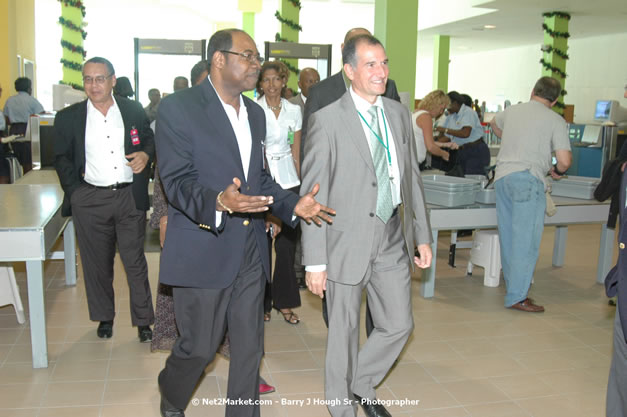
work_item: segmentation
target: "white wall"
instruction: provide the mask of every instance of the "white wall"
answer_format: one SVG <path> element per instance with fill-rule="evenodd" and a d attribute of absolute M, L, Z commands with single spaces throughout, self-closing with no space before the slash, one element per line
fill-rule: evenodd
<path fill-rule="evenodd" d="M 449 89 L 469 94 L 474 98 L 494 104 L 502 104 L 506 98 L 513 103 L 528 100 L 532 88 L 535 82 L 541 75 L 541 65 L 539 61 L 541 57 L 540 45 L 530 45 L 514 48 L 452 56 L 449 71 Z M 584 123 L 592 120 L 595 101 L 599 99 L 617 99 L 623 107 L 627 107 L 627 100 L 623 99 L 624 88 L 627 83 L 627 56 L 624 45 L 627 44 L 627 33 L 580 39 L 570 39 L 569 44 L 566 87 L 568 94 L 565 98 L 566 104 L 575 104 L 575 122 Z M 432 89 L 433 63 L 432 57 L 418 57 L 417 69 L 416 97 L 422 97 Z"/>
<path fill-rule="evenodd" d="M 208 39 L 215 32 L 217 25 L 224 27 L 242 27 L 242 14 L 237 9 L 237 2 L 233 0 L 107 0 L 84 0 L 88 35 L 85 44 L 87 57 L 104 56 L 113 62 L 117 76 L 126 76 L 133 80 L 134 67 L 133 54 L 133 38 L 180 39 Z M 304 30 L 300 35 L 300 42 L 307 43 L 333 44 L 332 57 L 332 72 L 337 72 L 341 66 L 340 45 L 347 30 L 360 25 L 373 31 L 374 21 L 374 8 L 372 4 L 345 3 L 338 0 L 319 1 L 303 0 L 300 23 Z M 52 86 L 62 78 L 62 68 L 59 62 L 62 52 L 60 44 L 61 30 L 57 20 L 62 10 L 58 0 L 36 0 L 36 28 L 38 97 L 46 109 L 52 108 Z M 147 106 L 147 89 L 155 87 L 164 92 L 171 92 L 173 78 L 178 75 L 189 76 L 192 65 L 198 61 L 199 57 L 172 56 L 168 57 L 142 54 L 140 58 L 140 100 Z M 262 55 L 265 41 L 273 41 L 280 26 L 274 15 L 279 5 L 279 0 L 263 0 L 263 9 L 255 18 L 255 40 Z M 305 62 L 301 67 L 312 64 Z"/>

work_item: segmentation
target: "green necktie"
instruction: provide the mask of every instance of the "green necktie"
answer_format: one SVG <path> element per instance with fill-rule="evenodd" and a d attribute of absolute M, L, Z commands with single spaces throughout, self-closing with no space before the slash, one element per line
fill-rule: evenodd
<path fill-rule="evenodd" d="M 377 205 L 376 212 L 377 216 L 385 223 L 390 219 L 394 210 L 390 185 L 390 177 L 388 169 L 387 152 L 386 146 L 383 141 L 384 139 L 381 133 L 377 113 L 377 106 L 372 106 L 368 111 L 371 117 L 370 147 L 376 174 L 378 190 L 377 195 Z"/>

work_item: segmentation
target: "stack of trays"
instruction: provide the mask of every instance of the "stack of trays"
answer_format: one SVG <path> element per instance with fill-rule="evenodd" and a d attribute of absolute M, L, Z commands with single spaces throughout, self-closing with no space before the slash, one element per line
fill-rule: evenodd
<path fill-rule="evenodd" d="M 496 200 L 494 185 L 495 184 L 491 184 L 487 189 L 485 188 L 488 182 L 488 178 L 484 175 L 469 175 L 465 175 L 465 178 L 474 179 L 480 181 L 480 186 L 479 190 L 475 193 L 475 202 L 483 204 L 495 204 Z"/>
<path fill-rule="evenodd" d="M 475 201 L 475 195 L 480 188 L 480 181 L 473 179 L 463 178 L 441 175 L 424 175 L 422 179 L 424 187 L 426 202 L 432 204 L 448 207 L 460 206 L 473 204 Z"/>
<path fill-rule="evenodd" d="M 601 180 L 598 178 L 575 176 L 569 176 L 558 180 L 551 180 L 552 195 L 557 196 L 591 200 L 594 199 L 594 191 Z"/>

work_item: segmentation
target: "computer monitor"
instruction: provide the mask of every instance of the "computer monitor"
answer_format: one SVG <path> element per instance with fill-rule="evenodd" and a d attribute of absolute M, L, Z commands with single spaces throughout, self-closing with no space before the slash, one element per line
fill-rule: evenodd
<path fill-rule="evenodd" d="M 615 100 L 597 100 L 595 107 L 594 120 L 598 122 L 608 122 L 619 123 L 627 121 L 627 109 L 620 106 L 619 102 Z"/>
<path fill-rule="evenodd" d="M 86 94 L 82 91 L 74 89 L 68 85 L 56 84 L 53 87 L 53 110 L 58 111 L 68 106 L 86 99 Z"/>

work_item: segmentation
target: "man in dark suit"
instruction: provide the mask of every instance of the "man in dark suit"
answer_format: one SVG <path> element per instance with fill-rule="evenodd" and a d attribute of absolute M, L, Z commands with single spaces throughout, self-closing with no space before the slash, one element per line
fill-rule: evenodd
<path fill-rule="evenodd" d="M 340 72 L 312 86 L 309 92 L 310 93 L 305 104 L 301 134 L 301 167 L 304 157 L 305 145 L 308 127 L 308 120 L 313 113 L 341 98 L 350 86 L 351 82 L 342 68 Z M 388 79 L 383 96 L 400 102 L 400 98 L 395 83 L 392 79 Z M 353 37 L 360 35 L 372 35 L 366 28 L 353 28 L 348 31 L 341 46 L 342 51 L 347 41 Z M 366 321 L 365 323 L 367 335 L 370 334 L 373 328 L 372 318 L 368 306 L 366 306 Z M 322 313 L 325 323 L 328 328 L 328 317 L 327 312 L 326 299 L 322 299 Z"/>
<path fill-rule="evenodd" d="M 606 417 L 619 417 L 627 415 L 627 260 L 626 256 L 627 234 L 627 171 L 625 170 L 627 163 L 622 163 L 622 177 L 619 190 L 620 226 L 618 239 L 619 245 L 619 252 L 617 264 L 608 274 L 605 280 L 606 294 L 610 297 L 617 297 L 617 310 L 615 314 L 613 342 L 613 351 L 606 397 Z M 627 85 L 623 96 L 627 99 Z"/>
<path fill-rule="evenodd" d="M 299 78 L 298 85 L 300 89 L 300 93 L 294 97 L 290 98 L 289 101 L 293 104 L 298 105 L 301 109 L 301 115 L 304 111 L 305 104 L 309 95 L 310 88 L 314 85 L 320 82 L 320 77 L 318 72 L 316 69 L 308 67 L 301 70 L 299 74 Z"/>
<path fill-rule="evenodd" d="M 264 219 L 265 212 L 271 207 L 273 214 L 289 225 L 295 225 L 296 216 L 319 223 L 318 217 L 331 221 L 322 210 L 333 212 L 313 200 L 318 186 L 302 198 L 276 184 L 266 170 L 263 149 L 266 132 L 265 115 L 261 107 L 240 93 L 255 88 L 263 60 L 250 36 L 238 29 L 227 29 L 215 33 L 210 39 L 207 54 L 210 65 L 210 76 L 199 85 L 167 97 L 161 102 L 156 127 L 158 166 L 168 203 L 168 225 L 161 260 L 160 281 L 173 286 L 174 308 L 180 335 L 159 377 L 162 416 L 182 416 L 197 383 L 207 365 L 211 362 L 228 326 L 231 351 L 226 416 L 259 417 L 259 367 L 263 351 L 263 293 L 266 280 L 269 276 L 269 252 Z"/>
<path fill-rule="evenodd" d="M 111 94 L 116 81 L 113 65 L 105 58 L 95 57 L 85 63 L 83 69 L 84 86 L 88 99 L 60 111 L 56 116 L 54 125 L 57 137 L 54 144 L 56 170 L 65 194 L 62 209 L 63 216 L 73 216 L 82 260 L 89 311 L 91 320 L 100 321 L 96 334 L 101 338 L 111 338 L 115 313 L 113 284 L 113 264 L 117 245 L 126 272 L 129 288 L 132 325 L 137 326 L 140 342 L 149 342 L 153 336 L 149 326 L 155 321 L 144 249 L 146 211 L 149 207 L 147 165 L 154 155 L 153 134 L 144 110 L 139 103 Z"/>
<path fill-rule="evenodd" d="M 352 82 L 350 89 L 338 100 L 312 115 L 303 169 L 303 187 L 309 187 L 319 180 L 321 202 L 337 207 L 338 213 L 332 225 L 312 226 L 302 225 L 303 262 L 306 266 L 307 287 L 321 298 L 326 290 L 329 319 L 325 371 L 325 393 L 332 417 L 356 417 L 356 409 L 350 402 L 354 397 L 362 406 L 367 417 L 390 417 L 384 406 L 375 402 L 375 387 L 379 385 L 400 353 L 413 329 L 410 264 L 414 263 L 421 268 L 429 267 L 431 260 L 431 232 L 425 206 L 409 110 L 398 102 L 380 96 L 384 91 L 388 73 L 387 56 L 381 43 L 370 35 L 359 35 L 348 40 L 343 50 L 344 70 Z M 360 304 L 365 289 L 376 327 L 360 350 L 359 343 Z M 421 257 L 413 257 L 416 246 Z"/>

